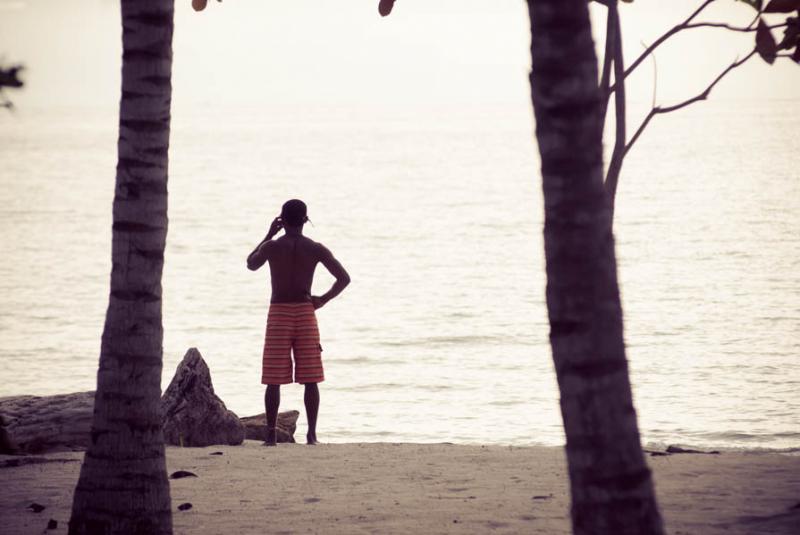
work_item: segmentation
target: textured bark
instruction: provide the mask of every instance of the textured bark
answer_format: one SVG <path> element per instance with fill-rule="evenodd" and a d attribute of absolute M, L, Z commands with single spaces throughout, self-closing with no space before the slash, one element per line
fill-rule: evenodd
<path fill-rule="evenodd" d="M 173 378 L 162 397 L 161 406 L 164 439 L 166 444 L 177 445 L 188 447 L 203 447 L 216 444 L 235 445 L 241 444 L 245 438 L 245 427 L 236 414 L 226 408 L 225 404 L 214 392 L 209 369 L 197 348 L 190 348 L 179 365 Z"/>
<path fill-rule="evenodd" d="M 161 281 L 167 225 L 167 168 L 170 124 L 173 6 L 173 0 L 121 0 L 123 54 L 116 186 L 113 206 L 112 265 L 109 303 L 103 332 L 90 445 L 85 455 L 75 492 L 69 534 L 167 534 L 172 532 L 170 496 L 165 463 L 160 410 L 160 384 L 162 365 Z"/>
<path fill-rule="evenodd" d="M 545 244 L 548 312 L 551 327 L 550 339 L 560 391 L 572 498 L 572 517 L 574 534 L 660 534 L 664 532 L 655 499 L 651 476 L 642 452 L 628 375 L 609 206 L 603 184 L 601 127 L 598 123 L 600 101 L 597 83 L 597 62 L 593 44 L 586 0 L 528 0 L 532 32 L 531 52 L 532 56 L 531 88 L 541 160 L 545 209 Z"/>

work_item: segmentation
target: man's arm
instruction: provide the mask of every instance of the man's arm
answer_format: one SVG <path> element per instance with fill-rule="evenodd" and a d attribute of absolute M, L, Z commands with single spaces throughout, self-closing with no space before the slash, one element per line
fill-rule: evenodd
<path fill-rule="evenodd" d="M 341 293 L 350 282 L 350 277 L 342 265 L 332 254 L 326 247 L 320 246 L 322 250 L 320 261 L 326 268 L 336 279 L 330 290 L 321 296 L 312 296 L 312 302 L 315 309 L 322 307 L 329 301 Z"/>
<path fill-rule="evenodd" d="M 256 247 L 247 258 L 247 265 L 248 269 L 254 271 L 258 269 L 268 260 L 269 256 L 270 243 L 275 235 L 282 229 L 282 223 L 279 217 L 275 217 L 266 236 Z"/>

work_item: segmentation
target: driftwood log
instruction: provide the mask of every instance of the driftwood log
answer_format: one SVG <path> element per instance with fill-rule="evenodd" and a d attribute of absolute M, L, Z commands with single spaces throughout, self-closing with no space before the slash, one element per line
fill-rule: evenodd
<path fill-rule="evenodd" d="M 206 364 L 196 349 L 191 349 L 187 354 L 162 399 L 165 425 L 165 437 L 173 437 L 166 443 L 188 446 L 203 446 L 215 444 L 241 444 L 243 439 L 263 440 L 266 427 L 263 414 L 240 419 L 232 412 L 226 409 L 224 403 L 214 394 Z M 94 391 L 48 396 L 17 396 L 0 398 L 0 454 L 35 454 L 48 452 L 85 450 L 89 445 L 94 403 Z M 295 410 L 278 414 L 278 442 L 296 442 L 293 437 L 299 413 Z"/>
<path fill-rule="evenodd" d="M 296 425 L 299 415 L 298 411 L 293 410 L 284 412 L 278 414 L 276 425 L 277 442 L 282 443 L 295 443 L 294 434 L 296 430 Z M 240 418 L 245 427 L 246 439 L 266 441 L 266 426 L 265 413 L 260 413 L 262 414 Z"/>
<path fill-rule="evenodd" d="M 163 395 L 161 404 L 164 439 L 166 444 L 194 447 L 201 447 L 218 444 L 233 445 L 240 445 L 245 437 L 245 430 L 235 413 L 227 409 L 223 401 L 214 393 L 209 369 L 197 348 L 190 348 L 177 368 L 173 378 Z"/>
<path fill-rule="evenodd" d="M 89 443 L 94 401 L 94 392 L 75 393 L 41 397 L 31 395 L 0 398 L 0 453 L 40 453 L 50 451 L 73 451 L 86 449 Z"/>
<path fill-rule="evenodd" d="M 94 397 L 94 391 L 75 393 L 41 397 L 37 396 L 19 396 L 0 398 L 0 454 L 34 454 L 63 451 L 84 451 L 89 445 Z M 279 413 L 277 425 L 278 442 L 295 443 L 294 434 L 299 414 L 297 410 Z M 264 414 L 241 418 L 245 433 L 245 438 L 249 440 L 264 440 L 266 428 Z"/>

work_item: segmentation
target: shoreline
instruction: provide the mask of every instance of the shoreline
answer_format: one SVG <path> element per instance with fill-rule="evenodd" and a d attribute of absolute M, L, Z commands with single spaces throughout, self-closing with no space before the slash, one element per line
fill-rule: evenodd
<path fill-rule="evenodd" d="M 800 456 L 800 440 L 790 445 L 784 444 L 774 446 L 743 444 L 710 443 L 706 441 L 692 442 L 690 437 L 675 437 L 666 441 L 664 439 L 645 441 L 647 437 L 643 437 L 642 449 L 649 454 L 664 452 L 671 448 L 679 448 L 687 450 L 698 450 L 704 453 L 710 452 L 755 454 L 762 453 L 773 453 L 791 456 Z M 328 444 L 374 444 L 397 443 L 428 445 L 443 444 L 465 446 L 488 446 L 522 448 L 565 448 L 565 443 L 555 444 L 533 441 L 519 442 L 503 442 L 499 441 L 481 442 L 467 440 L 457 441 L 450 439 L 426 438 L 408 441 L 394 439 L 394 433 L 380 433 L 374 437 L 368 437 L 357 433 L 352 436 L 342 436 L 334 431 L 334 439 Z M 91 391 L 51 394 L 20 394 L 0 396 L 0 405 L 11 400 L 21 398 L 34 398 L 39 399 L 73 397 L 93 393 Z M 305 422 L 302 406 L 299 410 L 295 409 L 300 417 L 297 423 L 295 440 L 303 440 L 303 426 Z M 241 417 L 234 413 L 241 420 L 251 420 L 260 416 L 264 413 Z M 65 410 L 60 401 L 50 412 L 55 413 Z M 12 410 L 11 417 L 26 417 L 26 413 L 15 414 Z M 85 408 L 87 417 L 91 421 L 91 407 Z M 8 453 L 8 449 L 0 448 L 0 454 Z M 88 436 L 89 423 L 83 422 Z M 57 449 L 47 449 L 43 451 L 65 451 Z M 293 410 L 284 408 L 282 414 Z M 73 419 L 77 413 L 71 410 Z M 800 432 L 791 435 L 800 437 Z"/>
<path fill-rule="evenodd" d="M 563 447 L 386 443 L 323 444 L 315 446 L 280 444 L 275 448 L 264 448 L 260 442 L 248 440 L 242 445 L 199 448 L 166 447 L 168 473 L 186 469 L 198 476 L 170 480 L 175 533 L 197 534 L 274 532 L 279 533 L 455 533 L 474 532 L 570 534 L 568 482 Z M 795 533 L 800 519 L 800 457 L 769 452 L 723 452 L 718 455 L 678 454 L 648 457 L 667 533 Z M 57 521 L 57 528 L 47 533 L 66 533 L 72 494 L 84 452 L 62 452 L 32 456 L 42 461 L 0 468 L 5 485 L 0 490 L 0 522 L 11 534 L 42 532 L 50 519 Z M 34 502 L 47 507 L 40 514 L 27 509 Z M 177 510 L 184 502 L 193 504 L 187 511 Z M 1 461 L 24 457 L 3 455 Z"/>
<path fill-rule="evenodd" d="M 734 443 L 721 441 L 714 442 L 680 434 L 665 438 L 662 429 L 657 439 L 650 439 L 645 433 L 641 436 L 643 450 L 665 450 L 672 445 L 687 449 L 710 451 L 756 453 L 762 452 L 792 455 L 800 455 L 800 432 L 779 431 L 773 435 L 778 439 L 772 439 L 768 436 L 763 440 L 759 440 L 757 434 L 747 434 L 748 438 Z M 527 440 L 510 442 L 506 441 L 491 441 L 468 439 L 461 437 L 435 436 L 432 432 L 415 436 L 399 430 L 395 433 L 378 432 L 374 436 L 363 433 L 345 433 L 331 429 L 327 414 L 323 414 L 326 429 L 325 438 L 336 444 L 401 442 L 419 444 L 454 444 L 468 446 L 482 445 L 524 447 L 564 447 L 564 443 L 557 444 L 546 441 Z M 28 390 L 22 393 L 6 393 L 0 396 L 0 403 L 10 399 L 24 397 L 49 398 L 57 396 L 76 395 L 85 391 L 65 392 L 60 389 L 51 393 L 30 394 Z M 303 404 L 295 405 L 288 404 L 281 407 L 281 412 L 295 410 L 300 413 L 297 423 L 296 438 L 302 439 L 306 423 Z M 257 415 L 260 409 L 263 415 L 263 407 L 259 406 L 251 411 L 233 412 L 241 419 L 247 419 Z M 536 435 L 537 429 L 529 428 L 530 436 Z M 741 436 L 744 432 L 731 430 L 730 433 Z M 779 442 L 773 446 L 769 442 Z"/>
<path fill-rule="evenodd" d="M 704 455 L 714 452 L 720 453 L 763 454 L 800 455 L 800 445 L 787 447 L 772 447 L 754 446 L 750 447 L 740 446 L 698 445 L 690 443 L 677 441 L 669 442 L 649 442 L 642 445 L 642 449 L 646 454 L 655 452 L 659 453 L 664 452 L 671 447 L 677 447 L 689 450 L 697 450 Z M 364 444 L 396 444 L 419 445 L 444 445 L 474 447 L 527 448 L 564 448 L 567 444 L 560 444 L 556 445 L 537 442 L 521 443 L 489 442 L 482 443 L 474 442 L 455 442 L 446 440 L 434 441 L 411 441 L 407 442 L 387 440 L 368 440 L 348 441 L 344 439 L 341 441 L 325 442 L 325 444 L 341 445 Z M 674 453 L 679 455 L 685 452 Z M 296 443 L 302 445 L 301 441 Z"/>

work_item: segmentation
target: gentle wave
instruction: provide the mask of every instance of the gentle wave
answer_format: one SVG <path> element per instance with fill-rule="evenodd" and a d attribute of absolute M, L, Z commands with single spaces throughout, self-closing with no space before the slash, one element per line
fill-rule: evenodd
<path fill-rule="evenodd" d="M 676 446 L 685 449 L 708 452 L 713 451 L 739 453 L 751 453 L 755 454 L 762 453 L 776 453 L 794 456 L 800 455 L 800 447 L 795 446 L 789 447 L 777 447 L 732 445 L 723 443 L 719 444 L 710 444 L 703 442 L 694 442 L 674 441 L 670 442 L 658 441 L 650 441 L 645 443 L 644 448 L 648 450 L 659 451 L 664 451 L 670 446 Z"/>
<path fill-rule="evenodd" d="M 455 335 L 453 336 L 434 336 L 419 338 L 410 338 L 401 340 L 373 341 L 374 345 L 385 347 L 417 347 L 421 346 L 425 347 L 438 346 L 474 346 L 499 344 L 536 345 L 530 338 L 510 335 L 499 336 L 485 335 Z"/>

